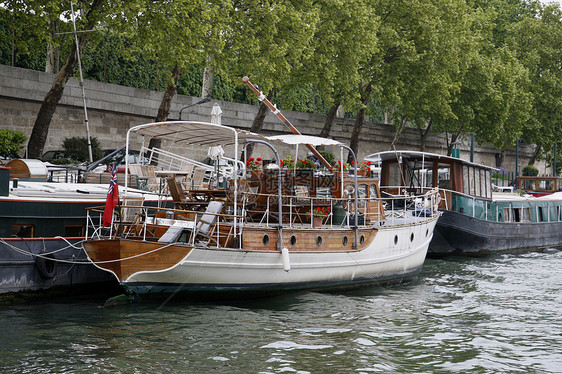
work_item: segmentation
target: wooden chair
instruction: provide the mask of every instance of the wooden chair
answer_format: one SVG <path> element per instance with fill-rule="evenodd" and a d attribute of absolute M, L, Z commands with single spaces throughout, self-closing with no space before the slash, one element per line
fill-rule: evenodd
<path fill-rule="evenodd" d="M 191 182 L 193 173 L 195 166 L 195 164 L 186 162 L 182 164 L 181 171 L 182 175 L 184 175 L 182 179 L 181 178 L 181 183 L 185 189 L 189 189 L 191 186 Z"/>
<path fill-rule="evenodd" d="M 191 188 L 194 189 L 201 189 L 203 188 L 203 184 L 206 172 L 206 170 L 202 168 L 196 168 L 193 172 L 192 178 L 191 181 Z"/>
<path fill-rule="evenodd" d="M 213 233 L 216 225 L 217 216 L 222 210 L 224 202 L 220 201 L 211 201 L 208 205 L 205 212 L 198 221 L 193 233 L 195 240 L 201 240 L 201 238 L 207 239 L 207 241 L 215 241 L 217 240 L 213 237 Z"/>
<path fill-rule="evenodd" d="M 132 234 L 137 234 L 140 230 L 139 223 L 141 222 L 143 215 L 143 205 L 145 198 L 141 197 L 126 196 L 122 198 L 121 217 L 121 224 L 124 225 L 124 230 L 125 236 Z"/>
<path fill-rule="evenodd" d="M 177 181 L 175 177 L 168 177 L 166 179 L 169 191 L 172 198 L 174 202 L 175 209 L 190 209 L 186 203 L 189 201 L 186 196 L 182 187 L 182 184 Z"/>

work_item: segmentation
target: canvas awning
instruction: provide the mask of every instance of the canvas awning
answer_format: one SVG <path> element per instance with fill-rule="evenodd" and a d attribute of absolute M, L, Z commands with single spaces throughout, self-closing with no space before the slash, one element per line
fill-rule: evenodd
<path fill-rule="evenodd" d="M 136 126 L 130 129 L 129 132 L 134 132 L 147 137 L 157 137 L 175 143 L 187 145 L 198 145 L 207 146 L 230 145 L 235 143 L 235 134 L 238 134 L 238 142 L 243 142 L 247 139 L 264 139 L 263 136 L 248 131 L 206 122 L 184 121 L 170 121 L 153 123 Z"/>

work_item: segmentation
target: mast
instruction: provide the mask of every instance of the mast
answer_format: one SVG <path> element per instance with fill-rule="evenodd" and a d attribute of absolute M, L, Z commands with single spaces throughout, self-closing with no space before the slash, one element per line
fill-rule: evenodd
<path fill-rule="evenodd" d="M 250 82 L 248 77 L 244 76 L 241 81 L 248 86 L 258 97 L 258 100 L 264 102 L 271 111 L 274 114 L 287 126 L 292 133 L 297 135 L 301 135 L 300 131 L 294 126 L 291 123 L 280 111 L 276 106 L 277 105 L 272 104 L 262 92 L 260 92 L 256 86 Z M 307 147 L 314 155 L 325 167 L 329 168 L 333 167 L 325 159 L 316 149 L 315 147 L 309 144 L 305 144 Z"/>

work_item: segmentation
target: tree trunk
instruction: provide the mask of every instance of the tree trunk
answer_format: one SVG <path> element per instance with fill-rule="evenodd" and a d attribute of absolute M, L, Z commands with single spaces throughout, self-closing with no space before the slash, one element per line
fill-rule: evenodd
<path fill-rule="evenodd" d="M 362 106 L 358 113 L 357 117 L 354 124 L 350 141 L 350 147 L 353 151 L 358 158 L 359 137 L 363 126 L 365 122 L 365 114 L 367 103 L 369 102 L 372 90 L 372 82 L 369 82 L 361 92 L 361 102 Z M 350 163 L 353 159 L 351 153 L 348 155 L 347 162 Z"/>
<path fill-rule="evenodd" d="M 211 98 L 212 96 L 212 92 L 213 88 L 214 80 L 213 68 L 209 66 L 206 66 L 204 70 L 203 80 L 202 85 L 202 90 L 201 97 L 204 98 Z"/>
<path fill-rule="evenodd" d="M 506 151 L 502 150 L 498 153 L 497 152 L 495 156 L 496 160 L 496 167 L 498 167 L 498 168 L 502 166 L 505 156 L 505 152 Z"/>
<path fill-rule="evenodd" d="M 261 131 L 263 127 L 263 123 L 269 109 L 266 104 L 262 102 L 254 119 L 250 131 L 258 133 L 257 132 Z M 250 158 L 253 152 L 253 146 L 255 146 L 251 143 L 247 145 L 245 158 L 247 159 Z M 271 89 L 267 96 L 268 101 L 273 97 L 274 89 Z M 241 159 L 244 160 L 244 155 Z"/>
<path fill-rule="evenodd" d="M 174 96 L 176 92 L 177 83 L 181 74 L 182 69 L 179 68 L 177 64 L 173 66 L 172 75 L 172 81 L 169 82 L 164 91 L 162 98 L 155 121 L 156 122 L 163 122 L 167 120 L 170 113 L 171 103 Z M 148 148 L 150 149 L 155 148 L 161 148 L 161 142 L 162 142 L 160 138 L 153 137 L 150 140 Z M 152 164 L 156 165 L 158 163 L 157 156 L 153 156 L 152 160 Z"/>
<path fill-rule="evenodd" d="M 426 125 L 425 129 L 418 127 L 420 136 L 420 151 L 423 152 L 425 151 L 427 137 L 430 132 L 432 124 L 432 118 L 430 118 L 426 121 Z"/>
<path fill-rule="evenodd" d="M 528 165 L 534 165 L 535 162 L 542 149 L 542 147 L 541 145 L 537 145 L 528 163 Z"/>
<path fill-rule="evenodd" d="M 350 147 L 354 152 L 357 157 L 358 155 L 358 150 L 359 136 L 362 128 L 365 122 L 365 109 L 364 107 L 359 110 L 356 118 L 352 132 L 350 143 Z M 347 160 L 348 163 L 352 163 L 353 159 L 351 152 L 349 152 Z"/>
<path fill-rule="evenodd" d="M 47 56 L 46 61 L 45 72 L 54 74 L 60 70 L 60 47 L 54 47 L 51 41 L 47 41 Z M 58 20 L 49 20 L 49 27 L 51 36 L 51 40 L 54 40 L 58 31 Z"/>
<path fill-rule="evenodd" d="M 398 141 L 399 137 L 400 136 L 408 121 L 408 116 L 401 116 L 401 118 L 398 126 L 395 132 L 394 138 L 393 139 L 389 148 L 389 150 L 394 150 L 395 146 Z"/>
<path fill-rule="evenodd" d="M 76 44 L 74 43 L 71 49 L 64 65 L 55 77 L 52 87 L 46 95 L 43 101 L 36 119 L 34 125 L 28 144 L 28 157 L 33 158 L 40 158 L 43 152 L 47 137 L 51 119 L 62 96 L 66 83 L 74 73 L 77 63 Z M 101 8 L 103 0 L 94 0 L 86 16 L 87 22 L 84 28 L 88 30 L 94 27 L 95 21 L 88 19 L 90 15 Z M 89 32 L 79 33 L 78 37 L 80 50 L 82 50 L 87 40 Z"/>
<path fill-rule="evenodd" d="M 334 103 L 330 109 L 326 117 L 325 122 L 320 134 L 320 137 L 324 137 L 324 138 L 328 137 L 331 131 L 335 117 L 341 102 L 341 100 L 337 99 Z"/>

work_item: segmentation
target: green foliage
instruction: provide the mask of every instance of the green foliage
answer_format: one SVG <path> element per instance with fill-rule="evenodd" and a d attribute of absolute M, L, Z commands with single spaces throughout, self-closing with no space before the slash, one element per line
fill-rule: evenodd
<path fill-rule="evenodd" d="M 2 129 L 0 132 L 0 157 L 7 157 L 12 156 L 24 148 L 24 142 L 28 139 L 23 132 L 17 131 L 9 129 Z"/>
<path fill-rule="evenodd" d="M 67 158 L 62 158 L 58 159 L 54 159 L 50 161 L 49 162 L 56 165 L 61 165 L 76 164 L 81 163 L 81 161 Z"/>
<path fill-rule="evenodd" d="M 330 165 L 334 165 L 335 159 L 335 157 L 333 153 L 329 151 L 321 150 L 319 152 Z"/>
<path fill-rule="evenodd" d="M 76 160 L 80 162 L 88 161 L 89 157 L 88 144 L 86 137 L 74 137 L 70 138 L 65 138 L 63 142 L 63 148 L 68 156 L 72 160 Z M 95 138 L 91 138 L 92 151 L 94 160 L 100 159 L 103 155 L 103 151 L 101 150 L 99 141 Z"/>
<path fill-rule="evenodd" d="M 539 171 L 535 166 L 531 165 L 526 165 L 522 170 L 522 175 L 525 176 L 537 176 L 539 173 Z"/>

